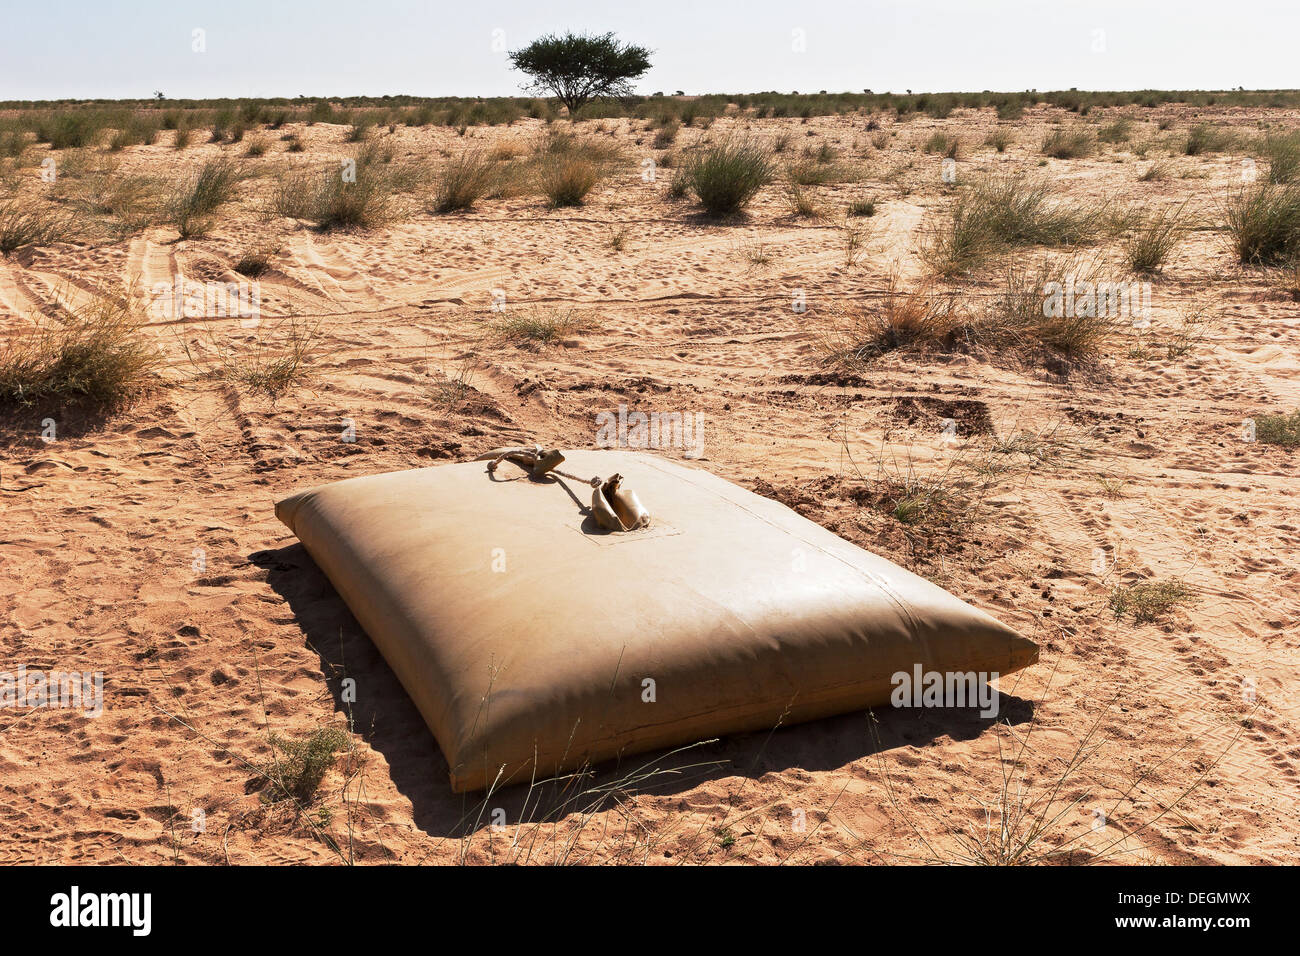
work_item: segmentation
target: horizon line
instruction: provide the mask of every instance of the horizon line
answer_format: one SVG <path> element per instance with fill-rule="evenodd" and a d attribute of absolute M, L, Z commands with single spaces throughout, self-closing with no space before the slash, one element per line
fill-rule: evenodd
<path fill-rule="evenodd" d="M 1188 94 L 1285 94 L 1300 93 L 1300 88 L 1168 88 L 1090 89 L 1071 87 L 1058 89 L 974 90 L 839 90 L 797 91 L 769 90 L 692 93 L 659 91 L 633 94 L 621 100 L 757 97 L 766 96 L 835 97 L 1002 96 L 1047 96 L 1075 93 L 1087 95 Z M 287 102 L 379 101 L 396 99 L 434 101 L 461 100 L 473 101 L 510 100 L 528 101 L 556 99 L 551 95 L 533 94 L 497 95 L 422 94 L 418 93 L 354 94 L 298 94 L 293 95 L 227 96 L 204 97 L 200 96 L 64 97 L 49 99 L 0 99 L 0 108 L 13 108 L 24 105 L 117 103 L 122 104 L 148 103 L 152 104 L 283 101 Z"/>

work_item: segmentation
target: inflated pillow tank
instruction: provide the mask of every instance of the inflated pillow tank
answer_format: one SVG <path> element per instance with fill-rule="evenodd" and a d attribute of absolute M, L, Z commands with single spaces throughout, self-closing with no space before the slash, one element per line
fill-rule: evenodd
<path fill-rule="evenodd" d="M 518 452 L 478 461 L 355 478 L 297 493 L 276 504 L 276 515 L 298 537 L 390 664 L 435 736 L 449 764 L 452 790 L 460 792 L 537 779 L 615 757 L 889 704 L 894 674 L 921 671 L 1011 673 L 1037 660 L 1037 645 L 933 584 L 836 536 L 783 506 L 704 471 L 646 454 L 616 451 Z"/>

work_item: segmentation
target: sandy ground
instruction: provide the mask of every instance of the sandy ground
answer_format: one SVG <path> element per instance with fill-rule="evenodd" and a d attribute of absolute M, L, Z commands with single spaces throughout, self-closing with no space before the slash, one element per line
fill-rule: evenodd
<path fill-rule="evenodd" d="M 0 710 L 0 861 L 105 863 L 472 862 L 862 862 L 959 859 L 961 834 L 996 838 L 1002 806 L 1041 807 L 1084 743 L 1039 847 L 1076 847 L 1075 861 L 1294 863 L 1300 841 L 1297 461 L 1294 451 L 1241 440 L 1243 419 L 1300 406 L 1298 307 L 1267 274 L 1237 267 L 1216 229 L 1192 231 L 1154 287 L 1150 349 L 1124 335 L 1097 366 L 1070 371 L 985 355 L 892 353 L 859 374 L 827 373 L 817 343 L 841 303 L 920 276 L 916 240 L 952 201 L 937 159 L 917 147 L 938 126 L 968 141 L 958 180 L 984 168 L 1041 172 L 1078 200 L 1113 197 L 1150 207 L 1183 200 L 1209 223 L 1240 176 L 1241 155 L 1174 156 L 1169 181 L 1138 182 L 1147 164 L 1123 147 L 1041 166 L 1037 144 L 1056 110 L 1004 125 L 1015 140 L 1004 155 L 980 146 L 993 115 L 888 124 L 889 145 L 876 149 L 861 117 L 754 121 L 758 132 L 790 131 L 793 150 L 830 141 L 864 170 L 862 180 L 812 190 L 831 209 L 862 195 L 878 199 L 866 254 L 849 267 L 839 221 L 792 217 L 778 185 L 766 188 L 743 223 L 704 222 L 691 203 L 665 198 L 671 170 L 646 183 L 637 164 L 653 135 L 622 120 L 587 125 L 627 148 L 630 161 L 580 208 L 550 212 L 536 196 L 485 202 L 466 214 L 415 217 L 372 232 L 323 233 L 259 211 L 269 181 L 251 179 L 206 238 L 182 241 L 166 226 L 89 247 L 62 243 L 0 260 L 0 322 L 14 330 L 59 295 L 75 300 L 95 286 L 148 288 L 174 275 L 223 281 L 244 249 L 271 240 L 283 250 L 262 280 L 263 326 L 239 330 L 231 320 L 158 319 L 150 329 L 168 355 L 168 387 L 106 422 L 62 415 L 54 443 L 40 441 L 42 410 L 7 414 L 0 460 L 0 646 L 6 666 L 104 672 L 105 711 L 99 718 L 61 709 Z M 324 577 L 271 511 L 280 495 L 346 477 L 459 460 L 509 442 L 594 447 L 597 413 L 630 409 L 704 414 L 703 467 L 784 502 L 847 538 L 928 576 L 1041 643 L 1042 662 L 1003 684 L 1001 725 L 972 712 L 856 714 L 625 762 L 563 795 L 514 788 L 487 801 L 450 794 L 445 761 L 401 687 Z M 1038 454 L 1004 454 L 993 484 L 949 525 L 904 526 L 862 494 L 882 468 L 936 475 L 987 455 L 993 441 L 1025 432 L 1037 436 Z M 204 372 L 212 335 L 253 351 L 260 336 L 274 348 L 290 312 L 320 326 L 310 379 L 274 401 Z M 294 737 L 349 719 L 353 751 L 333 767 L 306 812 L 265 804 L 256 789 L 270 734 Z M 595 323 L 542 350 L 523 349 L 485 337 L 495 289 L 512 309 L 579 306 Z M 1112 586 L 1147 578 L 1184 580 L 1197 598 L 1157 624 L 1117 620 L 1107 605 Z M 404 129 L 390 134 L 400 157 L 539 136 L 538 121 L 503 129 Z M 199 144 L 178 154 L 164 142 L 123 151 L 119 171 L 167 174 L 243 147 Z M 309 151 L 247 160 L 263 172 L 352 153 L 340 126 L 299 127 Z M 1202 305 L 1214 316 L 1205 337 L 1173 359 L 1160 347 L 1186 311 Z M 1293 114 L 1204 111 L 1199 118 L 1252 131 L 1260 121 L 1295 127 Z M 771 261 L 753 266 L 740 253 L 759 242 Z M 1177 134 L 1198 117 L 1165 108 Z M 343 703 L 343 678 L 356 678 L 359 701 Z M 942 419 L 957 420 L 957 442 L 943 441 Z M 1139 121 L 1135 141 L 1165 135 Z"/>

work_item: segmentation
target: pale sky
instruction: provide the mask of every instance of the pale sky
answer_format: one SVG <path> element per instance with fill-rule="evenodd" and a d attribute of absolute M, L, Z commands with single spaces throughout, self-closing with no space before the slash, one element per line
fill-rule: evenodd
<path fill-rule="evenodd" d="M 1156 2 L 1152 0 L 798 0 L 642 0 L 508 0 L 504 2 L 421 2 L 417 0 L 219 0 L 0 0 L 0 100 L 150 96 L 158 88 L 172 98 L 376 95 L 517 95 L 522 77 L 510 70 L 504 54 L 549 31 L 612 32 L 654 50 L 652 69 L 637 86 L 640 92 L 862 91 L 943 91 L 1087 89 L 1259 89 L 1300 87 L 1300 0 L 1260 0 Z M 195 30 L 201 30 L 204 50 L 196 53 Z"/>

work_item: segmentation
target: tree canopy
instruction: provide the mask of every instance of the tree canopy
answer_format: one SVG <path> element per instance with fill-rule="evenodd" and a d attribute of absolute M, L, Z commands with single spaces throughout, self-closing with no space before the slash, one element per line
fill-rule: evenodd
<path fill-rule="evenodd" d="M 631 83 L 650 68 L 650 51 L 644 47 L 620 43 L 612 32 L 601 35 L 578 35 L 570 32 L 563 35 L 550 34 L 509 55 L 512 66 L 533 78 L 525 88 L 554 95 L 567 107 L 571 117 L 590 99 L 626 97 L 632 93 Z"/>

